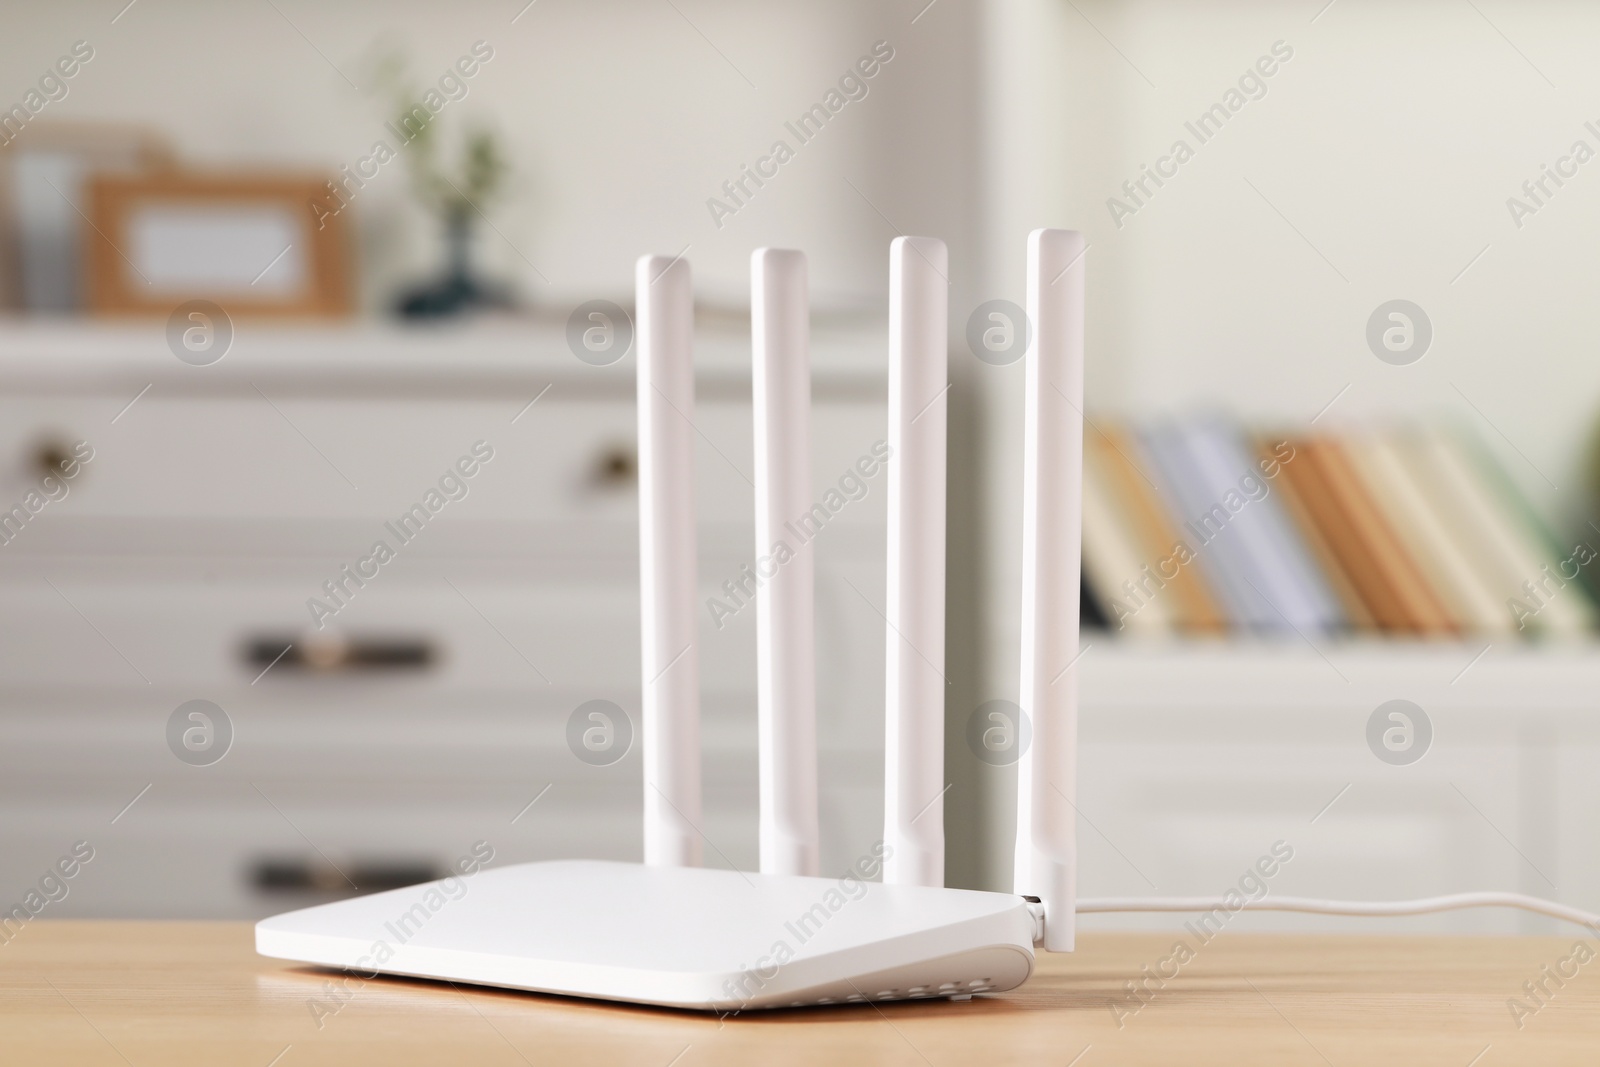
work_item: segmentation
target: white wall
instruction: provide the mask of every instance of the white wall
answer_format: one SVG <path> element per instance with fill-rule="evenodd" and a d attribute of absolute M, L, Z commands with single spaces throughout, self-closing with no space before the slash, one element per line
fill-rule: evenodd
<path fill-rule="evenodd" d="M 886 243 L 901 229 L 932 228 L 963 248 L 970 238 L 975 163 L 967 146 L 974 103 L 970 5 L 949 2 L 912 24 L 921 5 L 677 0 L 672 4 L 617 0 L 540 0 L 520 14 L 524 0 L 463 0 L 455 3 L 279 0 L 269 3 L 138 2 L 112 23 L 122 3 L 75 1 L 9 11 L 0 44 L 0 98 L 8 108 L 77 39 L 90 41 L 96 54 L 40 119 L 132 122 L 170 135 L 186 159 L 209 166 L 333 169 L 369 153 L 395 108 L 372 90 L 371 59 L 387 45 L 405 49 L 420 84 L 430 82 L 481 38 L 495 55 L 469 83 L 470 95 L 442 112 L 444 123 L 487 122 L 503 133 L 516 167 L 514 192 L 490 214 L 501 235 L 484 234 L 484 258 L 535 298 L 563 305 L 629 290 L 632 260 L 643 251 L 689 252 L 703 295 L 733 303 L 746 299 L 749 250 L 766 243 L 804 246 L 812 255 L 813 289 L 822 306 L 857 306 L 886 292 Z M 816 103 L 877 40 L 888 41 L 895 56 L 842 113 L 736 215 L 717 229 L 705 201 L 783 136 L 783 124 Z M 384 168 L 356 201 L 369 299 L 429 265 L 436 235 L 410 206 L 407 178 L 397 163 Z"/>
<path fill-rule="evenodd" d="M 1002 65 L 1041 73 L 1011 90 L 1014 102 L 1032 100 L 1036 147 L 1015 127 L 1000 140 L 1034 169 L 1008 165 L 1013 195 L 989 200 L 998 231 L 1014 244 L 1026 217 L 1048 214 L 1086 231 L 1092 244 L 1089 392 L 1099 406 L 1137 414 L 1207 404 L 1288 423 L 1304 423 L 1348 385 L 1329 421 L 1391 412 L 1433 411 L 1474 426 L 1528 491 L 1548 506 L 1573 499 L 1600 389 L 1600 363 L 1592 355 L 1599 262 L 1592 249 L 1600 218 L 1600 159 L 1589 164 L 1519 229 L 1505 201 L 1580 138 L 1600 153 L 1600 138 L 1582 123 L 1600 119 L 1600 76 L 1591 60 L 1600 42 L 1600 8 L 1575 2 L 1525 4 L 1350 0 L 1277 3 L 1077 0 L 999 6 L 1012 28 Z M 1374 308 L 1393 297 L 1411 299 L 1428 312 L 1436 333 L 1431 351 L 1411 367 L 1386 366 L 1368 351 L 1363 330 Z M 1202 145 L 1185 128 L 1280 39 L 1295 53 L 1213 140 Z M 1194 159 L 1118 228 L 1105 202 L 1181 137 L 1197 149 Z"/>

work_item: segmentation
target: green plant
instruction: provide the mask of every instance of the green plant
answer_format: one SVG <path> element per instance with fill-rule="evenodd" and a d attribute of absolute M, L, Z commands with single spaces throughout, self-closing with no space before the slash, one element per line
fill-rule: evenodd
<path fill-rule="evenodd" d="M 509 166 L 498 135 L 486 126 L 468 127 L 457 141 L 455 159 L 446 159 L 442 122 L 443 97 L 431 89 L 419 89 L 410 72 L 410 63 L 398 49 L 391 49 L 380 54 L 372 66 L 372 83 L 392 99 L 396 118 L 389 127 L 403 135 L 401 150 L 417 196 L 425 208 L 444 219 L 455 219 L 480 211 L 503 189 Z M 430 97 L 441 102 L 435 111 L 426 103 Z"/>
<path fill-rule="evenodd" d="M 428 123 L 410 143 L 407 164 L 420 199 L 432 211 L 444 217 L 458 216 L 478 211 L 502 188 L 508 166 L 496 135 L 486 128 L 467 130 L 462 139 L 459 157 L 452 168 L 441 159 L 436 121 Z"/>

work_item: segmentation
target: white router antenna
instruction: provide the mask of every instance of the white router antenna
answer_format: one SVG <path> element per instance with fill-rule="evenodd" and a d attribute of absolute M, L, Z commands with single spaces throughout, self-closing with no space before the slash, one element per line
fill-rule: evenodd
<path fill-rule="evenodd" d="M 702 817 L 698 657 L 696 647 L 696 533 L 693 490 L 694 390 L 692 357 L 693 295 L 689 262 L 662 256 L 643 256 L 636 263 L 638 453 L 640 527 L 644 790 L 644 861 L 653 866 L 700 866 L 703 846 L 698 828 Z"/>
<path fill-rule="evenodd" d="M 942 887 L 944 883 L 943 783 L 947 405 L 943 396 L 948 387 L 948 251 L 938 239 L 902 236 L 892 242 L 890 256 L 889 378 L 888 563 L 886 658 L 885 843 L 891 847 L 882 872 L 885 883 Z"/>
<path fill-rule="evenodd" d="M 1040 898 L 1044 909 L 1044 949 L 1057 952 L 1072 951 L 1075 937 L 1076 881 L 1077 676 L 1073 668 L 1079 652 L 1079 589 L 1081 560 L 1085 240 L 1078 231 L 1039 228 L 1028 236 L 1027 307 L 1032 333 L 1025 366 L 1021 680 L 1019 704 L 1031 721 L 1031 741 L 1019 760 L 1014 893 Z"/>
<path fill-rule="evenodd" d="M 806 256 L 800 251 L 762 248 L 752 254 L 752 317 L 757 573 L 764 584 L 757 589 L 757 633 L 760 872 L 764 874 L 817 875 L 819 866 L 815 697 L 814 570 L 810 539 L 818 531 L 807 523 L 811 485 L 809 450 L 809 297 Z M 780 541 L 789 551 L 775 551 Z"/>

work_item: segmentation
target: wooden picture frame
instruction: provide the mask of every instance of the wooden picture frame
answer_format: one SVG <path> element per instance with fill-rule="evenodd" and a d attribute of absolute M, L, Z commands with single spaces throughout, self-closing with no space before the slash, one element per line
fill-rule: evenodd
<path fill-rule="evenodd" d="M 186 300 L 208 300 L 235 317 L 332 317 L 350 314 L 352 301 L 348 236 L 343 215 L 312 210 L 328 198 L 325 179 L 308 176 L 234 176 L 165 171 L 135 176 L 103 175 L 90 183 L 85 250 L 87 309 L 95 315 L 167 315 Z"/>

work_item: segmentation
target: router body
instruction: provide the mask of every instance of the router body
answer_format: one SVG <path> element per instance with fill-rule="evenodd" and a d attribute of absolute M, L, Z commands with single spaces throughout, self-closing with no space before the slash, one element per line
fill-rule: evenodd
<path fill-rule="evenodd" d="M 362 979 L 382 973 L 678 1008 L 724 1011 L 972 995 L 1015 988 L 1031 975 L 1035 922 L 1023 898 L 1002 894 L 865 881 L 579 860 L 516 865 L 286 913 L 258 923 L 255 942 L 259 954 L 344 969 Z"/>
<path fill-rule="evenodd" d="M 760 873 L 703 869 L 696 551 L 693 499 L 693 294 L 685 259 L 646 255 L 637 264 L 644 865 L 572 860 L 517 865 L 288 913 L 257 924 L 257 950 L 263 955 L 346 969 L 360 977 L 393 974 L 655 1005 L 723 1011 L 850 1002 L 968 996 L 1014 988 L 1031 974 L 1036 942 L 1052 952 L 1073 949 L 1076 881 L 1074 819 L 1081 453 L 1083 238 L 1070 231 L 1040 230 L 1030 235 L 1024 486 L 1022 711 L 1032 718 L 1033 744 L 1018 752 L 1019 796 L 1014 895 L 944 889 L 944 606 L 948 253 L 942 241 L 900 236 L 891 247 L 885 820 L 877 861 L 834 880 L 819 874 L 813 561 L 807 541 L 756 589 Z M 752 350 L 757 558 L 810 510 L 809 282 L 802 252 L 761 248 L 752 256 Z"/>

